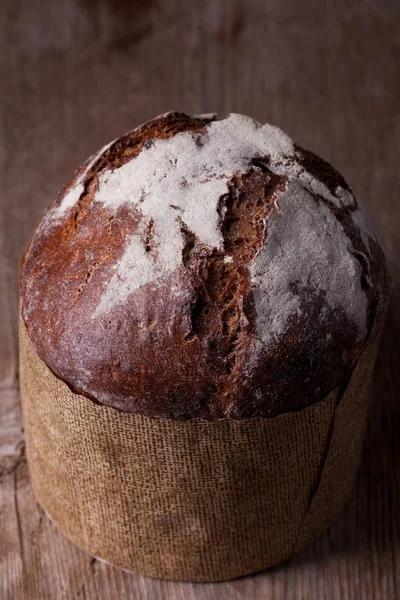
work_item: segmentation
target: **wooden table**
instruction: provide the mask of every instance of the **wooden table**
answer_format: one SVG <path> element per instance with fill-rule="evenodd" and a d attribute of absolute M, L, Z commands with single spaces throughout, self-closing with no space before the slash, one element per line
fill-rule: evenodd
<path fill-rule="evenodd" d="M 238 2 L 226 0 L 125 0 L 2 0 L 0 10 L 0 119 L 1 206 L 0 231 L 0 600 L 90 599 L 189 600 L 286 599 L 391 600 L 400 596 L 400 434 L 400 370 L 397 363 L 400 350 L 400 144 L 399 89 L 400 3 L 395 0 L 336 0 L 279 0 Z M 33 500 L 25 458 L 18 390 L 17 324 L 19 257 L 36 221 L 74 170 L 86 157 L 106 142 L 147 119 L 172 108 L 192 112 L 242 112 L 279 125 L 300 143 L 327 158 L 342 171 L 366 206 L 388 256 L 394 282 L 392 300 L 372 390 L 372 404 L 362 464 L 352 497 L 338 522 L 304 554 L 277 569 L 232 582 L 206 585 L 151 580 L 108 567 L 75 548 L 56 530 Z"/>

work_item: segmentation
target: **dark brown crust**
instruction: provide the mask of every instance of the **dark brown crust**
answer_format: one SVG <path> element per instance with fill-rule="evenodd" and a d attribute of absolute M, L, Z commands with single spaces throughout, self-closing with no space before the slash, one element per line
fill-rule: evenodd
<path fill-rule="evenodd" d="M 276 209 L 276 195 L 286 184 L 285 179 L 272 174 L 266 161 L 257 161 L 249 171 L 232 179 L 228 194 L 219 201 L 225 250 L 209 252 L 181 222 L 181 229 L 185 244 L 182 257 L 183 265 L 163 282 L 162 294 L 149 283 L 130 296 L 126 302 L 94 320 L 92 316 L 104 286 L 110 280 L 113 265 L 120 259 L 129 238 L 136 232 L 142 217 L 123 206 L 114 213 L 92 202 L 100 171 L 123 165 L 154 139 L 170 137 L 183 130 L 201 134 L 210 119 L 189 117 L 180 113 L 169 113 L 150 122 L 114 142 L 95 163 L 85 177 L 83 193 L 76 207 L 59 224 L 48 227 L 45 218 L 35 233 L 22 264 L 21 291 L 23 317 L 39 355 L 53 371 L 76 391 L 121 410 L 174 419 L 270 416 L 301 408 L 319 400 L 347 377 L 365 343 L 357 341 L 357 332 L 340 311 L 328 310 L 323 298 L 310 289 L 295 289 L 302 303 L 302 316 L 294 319 L 275 347 L 263 352 L 254 368 L 249 369 L 249 358 L 256 339 L 253 293 L 250 282 L 249 265 L 268 234 L 263 221 Z M 332 204 L 331 209 L 341 222 L 355 249 L 362 269 L 369 306 L 369 336 L 373 336 L 384 315 L 389 284 L 383 255 L 378 243 L 371 241 L 372 269 L 369 273 L 363 257 L 366 248 L 350 216 L 356 206 L 339 209 Z M 323 182 L 334 194 L 337 186 L 348 188 L 342 177 L 326 162 L 307 151 L 297 148 L 298 155 L 307 170 Z M 149 221 L 143 239 L 146 252 L 156 252 L 152 240 L 153 223 Z M 173 295 L 172 288 L 179 288 L 180 296 Z M 72 184 L 83 171 L 85 164 L 76 174 Z M 226 255 L 232 256 L 232 262 L 225 262 Z M 65 188 L 56 202 L 61 201 Z"/>

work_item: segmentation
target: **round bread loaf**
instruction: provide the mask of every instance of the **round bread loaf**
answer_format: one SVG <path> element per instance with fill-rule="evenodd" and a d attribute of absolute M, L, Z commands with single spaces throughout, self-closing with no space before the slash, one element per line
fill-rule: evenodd
<path fill-rule="evenodd" d="M 220 121 L 213 115 L 188 116 L 174 111 L 146 123 L 103 148 L 77 171 L 71 182 L 65 186 L 36 229 L 23 260 L 21 282 L 22 316 L 38 354 L 51 370 L 75 392 L 124 411 L 174 419 L 202 418 L 206 419 L 268 417 L 296 410 L 318 401 L 348 379 L 366 343 L 375 336 L 383 319 L 389 291 L 389 279 L 382 251 L 343 177 L 324 160 L 297 146 L 279 129 L 233 113 Z"/>

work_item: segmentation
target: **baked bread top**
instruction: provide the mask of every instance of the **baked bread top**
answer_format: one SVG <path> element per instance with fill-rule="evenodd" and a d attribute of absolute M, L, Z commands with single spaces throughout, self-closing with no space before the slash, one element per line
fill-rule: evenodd
<path fill-rule="evenodd" d="M 324 160 L 299 147 L 279 129 L 233 113 L 220 121 L 213 115 L 191 116 L 173 112 L 156 118 L 107 145 L 81 167 L 42 218 L 24 255 L 21 274 L 22 316 L 40 358 L 76 392 L 120 410 L 175 419 L 199 417 L 204 419 L 267 417 L 304 407 L 317 401 L 347 379 L 366 343 L 375 336 L 383 319 L 389 291 L 389 278 L 382 250 L 343 177 Z"/>

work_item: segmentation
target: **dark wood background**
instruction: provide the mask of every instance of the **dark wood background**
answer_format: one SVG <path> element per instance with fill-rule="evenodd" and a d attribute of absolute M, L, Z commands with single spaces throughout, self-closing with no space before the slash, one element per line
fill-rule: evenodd
<path fill-rule="evenodd" d="M 241 600 L 392 600 L 400 595 L 400 435 L 400 257 L 400 83 L 400 3 L 396 0 L 252 0 L 245 2 L 222 0 L 1 0 L 0 11 L 0 427 L 0 600 L 38 599 Z M 393 276 L 393 296 L 373 385 L 370 417 L 362 464 L 354 491 L 341 518 L 324 536 L 295 560 L 267 572 L 228 583 L 206 585 L 157 581 L 119 571 L 94 560 L 64 539 L 34 503 L 26 464 L 18 392 L 17 323 L 19 257 L 36 221 L 75 168 L 89 155 L 106 142 L 147 119 L 174 108 L 190 112 L 242 112 L 282 127 L 300 144 L 322 155 L 342 171 L 367 209 L 385 249 Z"/>

